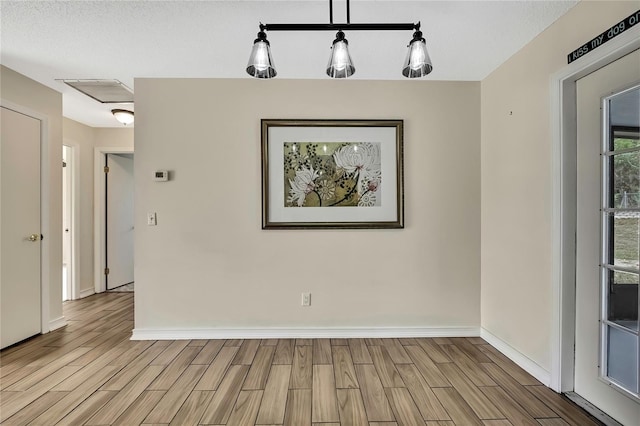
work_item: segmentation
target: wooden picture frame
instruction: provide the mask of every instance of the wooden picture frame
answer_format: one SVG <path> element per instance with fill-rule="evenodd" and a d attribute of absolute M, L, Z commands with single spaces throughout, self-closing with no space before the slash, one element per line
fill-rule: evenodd
<path fill-rule="evenodd" d="M 298 120 L 262 119 L 261 125 L 262 181 L 262 229 L 371 229 L 404 227 L 403 168 L 403 120 Z"/>

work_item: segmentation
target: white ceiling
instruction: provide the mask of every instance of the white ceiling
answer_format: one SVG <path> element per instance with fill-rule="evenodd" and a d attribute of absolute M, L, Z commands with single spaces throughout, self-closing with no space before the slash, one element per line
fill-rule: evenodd
<path fill-rule="evenodd" d="M 134 89 L 134 77 L 250 78 L 244 70 L 259 23 L 329 23 L 328 0 L 271 1 L 111 1 L 0 1 L 0 63 L 62 93 L 64 116 L 94 127 L 119 127 L 109 110 L 127 105 L 103 105 L 77 92 L 55 79 L 117 79 Z M 481 80 L 576 4 L 578 0 L 526 1 L 355 1 L 351 1 L 351 22 L 420 22 L 435 70 L 423 80 Z M 279 79 L 323 79 L 330 46 L 335 34 L 327 32 L 269 32 L 268 36 Z M 388 31 L 384 32 L 352 32 L 346 34 L 356 69 L 353 79 L 403 80 L 400 70 L 412 32 Z M 345 1 L 334 0 L 334 22 L 345 22 Z"/>

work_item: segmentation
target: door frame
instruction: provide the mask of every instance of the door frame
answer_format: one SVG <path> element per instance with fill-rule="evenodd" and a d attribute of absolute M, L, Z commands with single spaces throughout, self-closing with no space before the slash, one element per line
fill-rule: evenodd
<path fill-rule="evenodd" d="M 94 273 L 95 293 L 106 292 L 106 281 L 104 271 L 106 264 L 106 234 L 105 230 L 106 220 L 105 208 L 106 204 L 105 179 L 104 167 L 106 154 L 134 154 L 134 147 L 95 147 L 94 150 Z"/>
<path fill-rule="evenodd" d="M 79 219 L 80 221 L 80 203 L 79 196 L 81 195 L 80 188 L 80 173 L 79 169 L 80 159 L 80 144 L 69 139 L 63 138 L 63 146 L 71 147 L 71 166 L 69 172 L 71 183 L 70 204 L 71 202 L 71 228 L 72 236 L 70 249 L 71 253 L 72 268 L 69 292 L 69 300 L 76 300 L 80 298 L 79 286 L 80 268 L 79 250 L 80 244 Z"/>
<path fill-rule="evenodd" d="M 550 84 L 552 145 L 551 146 L 552 170 L 552 315 L 551 346 L 551 368 L 550 387 L 557 392 L 570 392 L 574 390 L 574 356 L 576 297 L 575 287 L 576 211 L 576 148 L 577 140 L 576 81 L 590 73 L 607 65 L 631 52 L 640 48 L 640 25 L 637 25 L 552 75 Z"/>
<path fill-rule="evenodd" d="M 51 321 L 50 316 L 50 268 L 53 249 L 50 242 L 52 230 L 50 225 L 51 207 L 49 202 L 51 193 L 50 174 L 50 159 L 49 118 L 42 113 L 4 99 L 0 98 L 0 106 L 41 121 L 40 132 L 40 231 L 45 238 L 41 240 L 40 277 L 41 297 L 40 301 L 41 311 L 41 333 L 43 334 L 67 324 L 63 317 Z"/>

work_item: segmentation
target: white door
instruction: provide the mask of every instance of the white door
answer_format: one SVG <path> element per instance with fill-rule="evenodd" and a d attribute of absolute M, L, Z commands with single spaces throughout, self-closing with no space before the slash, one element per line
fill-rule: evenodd
<path fill-rule="evenodd" d="M 71 148 L 67 146 L 63 146 L 63 183 L 62 187 L 63 201 L 63 248 L 62 252 L 63 268 L 62 293 L 62 300 L 65 301 L 71 299 L 71 286 L 73 270 L 72 259 L 72 191 L 72 179 L 71 172 L 72 168 L 71 161 L 72 161 Z"/>
<path fill-rule="evenodd" d="M 133 154 L 107 154 L 107 160 L 108 172 L 106 178 L 107 185 L 106 190 L 106 224 L 107 228 L 106 233 L 107 252 L 106 264 L 109 271 L 107 278 L 107 290 L 112 289 L 134 282 L 133 270 L 134 264 L 134 203 Z"/>
<path fill-rule="evenodd" d="M 577 81 L 577 214 L 576 291 L 575 392 L 622 424 L 637 426 L 640 416 L 638 348 L 638 298 L 640 195 L 640 89 L 633 89 L 633 84 L 640 84 L 640 51 L 636 51 Z"/>
<path fill-rule="evenodd" d="M 41 121 L 3 107 L 1 107 L 0 191 L 0 349 L 11 345 L 41 332 L 41 300 L 40 175 Z"/>

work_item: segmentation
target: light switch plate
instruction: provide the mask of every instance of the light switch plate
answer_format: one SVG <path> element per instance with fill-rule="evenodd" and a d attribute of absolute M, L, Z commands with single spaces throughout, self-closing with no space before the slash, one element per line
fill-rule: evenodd
<path fill-rule="evenodd" d="M 301 299 L 302 306 L 310 306 L 311 304 L 311 293 L 302 293 L 302 301 Z"/>
<path fill-rule="evenodd" d="M 156 213 L 154 212 L 149 212 L 147 215 L 147 224 L 150 226 L 156 226 L 157 224 L 157 220 Z"/>

